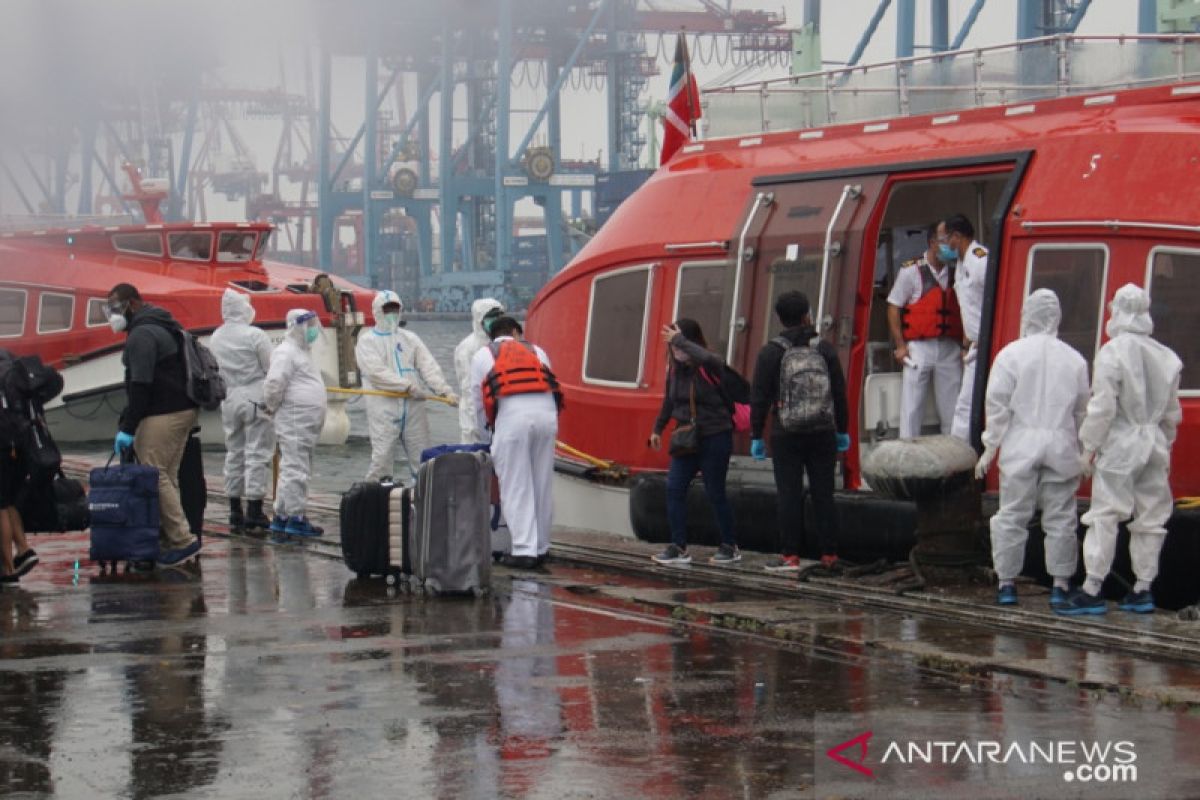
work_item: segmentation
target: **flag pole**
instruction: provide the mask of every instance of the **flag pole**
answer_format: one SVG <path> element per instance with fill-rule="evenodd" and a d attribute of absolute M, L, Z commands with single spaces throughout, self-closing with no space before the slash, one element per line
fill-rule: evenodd
<path fill-rule="evenodd" d="M 688 50 L 686 38 L 686 27 L 681 27 L 680 36 L 682 44 L 683 56 L 685 69 L 684 84 L 684 88 L 689 116 L 689 129 L 693 139 L 697 139 L 697 130 L 695 121 L 697 116 L 693 106 L 692 85 L 693 77 L 690 65 L 690 56 Z"/>

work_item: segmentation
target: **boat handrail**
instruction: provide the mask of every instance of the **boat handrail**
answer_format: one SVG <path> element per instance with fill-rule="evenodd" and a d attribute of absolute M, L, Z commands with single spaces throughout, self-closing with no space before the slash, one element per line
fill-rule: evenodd
<path fill-rule="evenodd" d="M 1145 34 L 1108 36 L 1061 34 L 998 45 L 929 54 L 877 63 L 703 89 L 701 127 L 704 138 L 728 137 L 954 111 L 1200 79 L 1200 34 Z"/>

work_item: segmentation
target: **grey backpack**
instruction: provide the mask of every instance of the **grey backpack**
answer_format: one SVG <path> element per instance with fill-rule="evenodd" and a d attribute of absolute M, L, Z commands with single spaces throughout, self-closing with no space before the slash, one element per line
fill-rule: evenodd
<path fill-rule="evenodd" d="M 776 412 L 778 422 L 786 432 L 805 433 L 834 429 L 833 402 L 830 377 L 828 367 L 817 347 L 819 339 L 815 337 L 806 345 L 794 345 L 781 335 L 771 341 L 785 350 L 780 363 L 779 389 Z"/>

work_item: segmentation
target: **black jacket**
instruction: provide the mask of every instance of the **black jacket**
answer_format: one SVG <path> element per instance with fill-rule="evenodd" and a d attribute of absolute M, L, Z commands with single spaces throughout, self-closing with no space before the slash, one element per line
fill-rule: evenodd
<path fill-rule="evenodd" d="M 147 305 L 134 315 L 128 327 L 127 341 L 122 356 L 128 405 L 121 416 L 120 430 L 133 435 L 142 418 L 196 408 L 186 392 L 186 370 L 180 346 L 180 325 L 165 309 Z"/>
<path fill-rule="evenodd" d="M 769 342 L 761 349 L 757 358 L 752 384 L 751 415 L 751 430 L 753 439 L 761 439 L 768 416 L 774 409 L 778 399 L 780 367 L 785 350 L 774 342 Z M 824 358 L 829 371 L 836 429 L 840 434 L 848 431 L 848 409 L 845 378 L 836 351 L 832 345 L 822 339 L 818 344 L 817 350 Z M 810 325 L 783 330 L 780 335 L 794 345 L 806 343 L 817 334 Z M 778 430 L 773 435 L 781 435 L 784 431 Z"/>
<path fill-rule="evenodd" d="M 730 406 L 719 388 L 724 368 L 724 362 L 720 356 L 692 342 L 679 334 L 670 343 L 685 351 L 692 362 L 685 364 L 675 361 L 672 357 L 667 387 L 659 414 L 654 426 L 654 433 L 661 434 L 670 419 L 675 419 L 677 424 L 686 424 L 691 421 L 690 398 L 691 389 L 695 385 L 696 418 L 700 436 L 705 437 L 729 431 L 733 428 Z M 702 367 L 710 380 L 699 376 L 697 366 Z"/>

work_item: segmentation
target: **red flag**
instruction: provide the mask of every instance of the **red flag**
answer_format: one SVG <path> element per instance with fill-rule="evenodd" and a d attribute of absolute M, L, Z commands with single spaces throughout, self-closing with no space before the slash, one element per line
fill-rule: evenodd
<path fill-rule="evenodd" d="M 678 38 L 668 97 L 666 114 L 663 119 L 664 130 L 660 164 L 668 162 L 678 149 L 696 137 L 696 122 L 701 116 L 700 100 L 699 93 L 694 76 L 691 72 L 685 36 L 681 33 Z"/>

